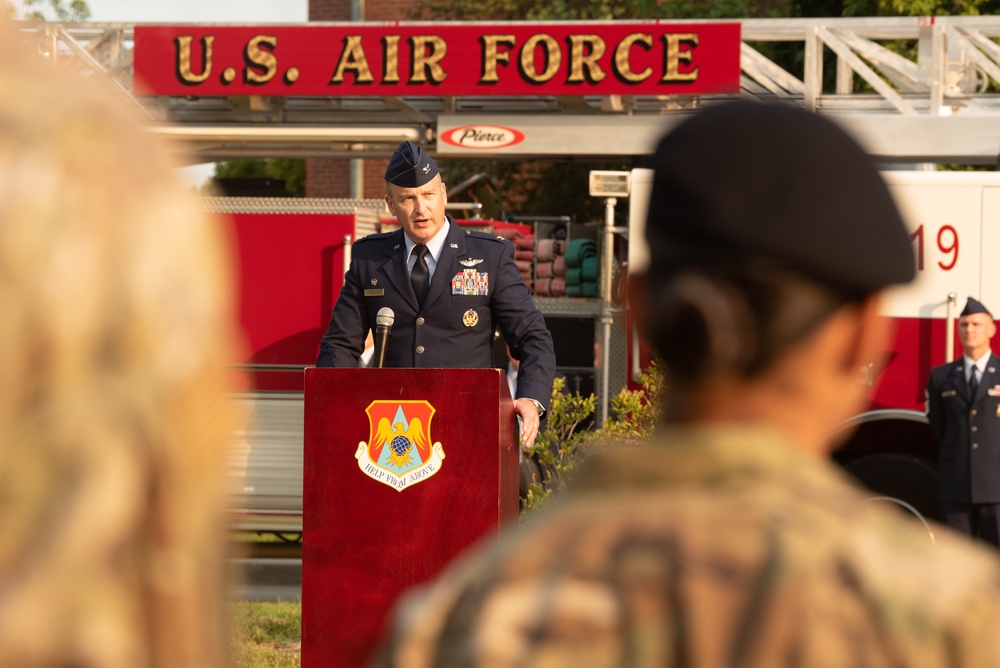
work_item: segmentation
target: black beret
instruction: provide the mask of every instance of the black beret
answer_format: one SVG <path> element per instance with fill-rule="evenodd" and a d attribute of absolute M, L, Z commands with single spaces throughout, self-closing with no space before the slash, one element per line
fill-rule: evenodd
<path fill-rule="evenodd" d="M 654 155 L 654 180 L 648 210 L 646 233 L 652 260 L 651 273 L 671 273 L 682 267 L 751 256 L 777 261 L 849 296 L 863 296 L 886 286 L 913 280 L 915 264 L 909 235 L 887 187 L 860 146 L 838 126 L 822 117 L 790 106 L 740 101 L 714 106 L 686 120 L 661 140 Z"/>
<path fill-rule="evenodd" d="M 395 185 L 408 188 L 414 188 L 426 184 L 439 174 L 438 168 L 434 161 L 420 148 L 411 142 L 403 141 L 397 148 L 391 158 L 385 173 L 385 180 Z"/>
<path fill-rule="evenodd" d="M 988 309 L 981 303 L 973 298 L 969 297 L 966 305 L 960 315 L 962 317 L 974 314 L 981 313 L 988 315 L 992 318 L 992 316 Z"/>

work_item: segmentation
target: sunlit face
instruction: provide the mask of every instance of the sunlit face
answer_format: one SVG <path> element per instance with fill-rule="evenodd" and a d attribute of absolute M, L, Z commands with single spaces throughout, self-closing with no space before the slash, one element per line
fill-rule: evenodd
<path fill-rule="evenodd" d="M 399 222 L 407 236 L 415 243 L 422 244 L 433 238 L 445 223 L 445 207 L 447 199 L 445 186 L 439 174 L 428 183 L 415 188 L 408 188 L 387 184 L 388 193 L 385 199 L 389 209 Z"/>
<path fill-rule="evenodd" d="M 994 322 L 990 316 L 984 313 L 977 313 L 966 316 L 962 316 L 959 320 L 959 339 L 966 352 L 983 352 L 989 345 L 991 339 L 996 332 L 996 328 Z"/>

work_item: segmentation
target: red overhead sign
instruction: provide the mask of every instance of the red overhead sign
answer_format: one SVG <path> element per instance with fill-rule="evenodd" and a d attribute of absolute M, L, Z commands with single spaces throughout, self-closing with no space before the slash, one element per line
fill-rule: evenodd
<path fill-rule="evenodd" d="M 740 76 L 740 24 L 646 22 L 379 24 L 355 24 L 288 26 L 136 26 L 134 68 L 141 92 L 160 95 L 238 96 L 243 95 L 309 96 L 528 95 L 642 95 L 738 92 Z"/>

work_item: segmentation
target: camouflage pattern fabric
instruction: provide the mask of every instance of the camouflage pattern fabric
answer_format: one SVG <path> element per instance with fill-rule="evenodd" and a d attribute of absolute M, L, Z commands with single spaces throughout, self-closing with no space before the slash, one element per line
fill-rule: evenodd
<path fill-rule="evenodd" d="M 501 541 L 485 545 L 448 569 L 432 587 L 412 593 L 398 608 L 379 665 L 410 668 L 458 666 L 591 667 L 607 666 L 748 667 L 923 667 L 1000 666 L 1000 565 L 995 555 L 937 526 L 932 537 L 921 524 L 873 502 L 831 463 L 799 452 L 772 431 L 737 429 L 669 430 L 648 446 L 609 449 L 588 460 L 561 504 Z"/>

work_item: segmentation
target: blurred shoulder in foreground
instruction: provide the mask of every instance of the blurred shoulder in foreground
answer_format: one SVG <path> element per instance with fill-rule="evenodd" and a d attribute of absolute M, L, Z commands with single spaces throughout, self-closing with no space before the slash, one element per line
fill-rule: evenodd
<path fill-rule="evenodd" d="M 225 233 L 214 219 L 207 218 L 177 180 L 168 150 L 157 143 L 109 84 L 68 72 L 21 44 L 23 37 L 5 23 L 0 28 L 0 240 L 0 554 L 0 666 L 224 666 L 228 639 L 224 606 L 222 500 L 224 449 L 232 431 L 225 366 L 236 346 Z"/>

